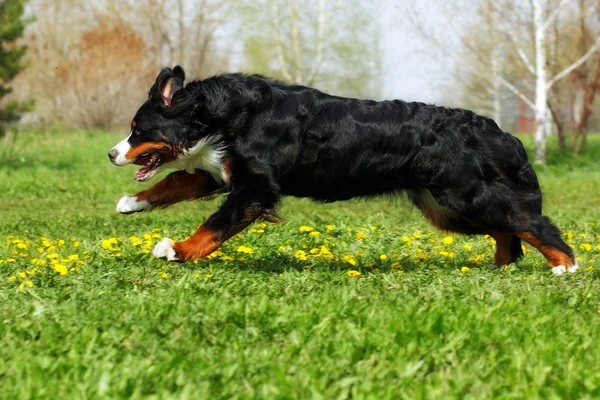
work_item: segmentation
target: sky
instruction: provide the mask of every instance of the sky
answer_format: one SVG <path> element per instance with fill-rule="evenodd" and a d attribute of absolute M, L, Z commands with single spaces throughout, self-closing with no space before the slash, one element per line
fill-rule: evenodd
<path fill-rule="evenodd" d="M 398 98 L 407 101 L 420 101 L 430 103 L 441 103 L 448 92 L 452 82 L 450 69 L 453 65 L 443 64 L 434 57 L 429 56 L 432 50 L 430 45 L 416 33 L 402 15 L 404 8 L 411 4 L 421 7 L 417 11 L 427 25 L 442 27 L 444 18 L 440 9 L 438 0 L 422 0 L 418 2 L 407 0 L 377 0 L 373 2 L 375 14 L 380 18 L 381 30 L 381 43 L 383 59 L 383 70 L 384 84 L 382 97 L 386 99 Z"/>

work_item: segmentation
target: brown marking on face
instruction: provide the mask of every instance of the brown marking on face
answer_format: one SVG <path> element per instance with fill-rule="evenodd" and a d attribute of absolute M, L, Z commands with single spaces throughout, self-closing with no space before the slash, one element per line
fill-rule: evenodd
<path fill-rule="evenodd" d="M 136 123 L 134 119 L 131 123 L 131 128 L 135 128 L 136 127 Z"/>
<path fill-rule="evenodd" d="M 149 153 L 154 152 L 160 153 L 162 159 L 162 163 L 165 163 L 171 161 L 177 157 L 178 152 L 175 147 L 163 142 L 145 142 L 138 146 L 130 149 L 125 155 L 125 159 L 133 161 L 136 160 L 139 156 L 145 153 Z"/>
<path fill-rule="evenodd" d="M 172 173 L 148 189 L 140 192 L 135 195 L 138 201 L 147 201 L 152 204 L 152 208 L 164 208 L 182 201 L 192 200 L 208 196 L 217 189 L 215 186 L 214 180 L 208 173 L 198 170 L 192 174 L 184 171 L 180 171 Z"/>
<path fill-rule="evenodd" d="M 492 231 L 488 234 L 495 239 L 496 243 L 496 251 L 494 257 L 494 264 L 497 266 L 502 266 L 510 264 L 512 261 L 511 248 L 512 234 L 508 233 L 504 233 Z"/>
<path fill-rule="evenodd" d="M 537 237 L 532 234 L 528 232 L 517 232 L 516 235 L 538 249 L 545 257 L 553 268 L 561 265 L 567 267 L 574 265 L 571 258 L 565 253 L 553 247 L 543 244 Z"/>
<path fill-rule="evenodd" d="M 198 228 L 196 233 L 185 241 L 176 243 L 174 245 L 174 249 L 178 258 L 182 261 L 189 261 L 205 257 L 215 251 L 224 241 L 219 234 L 208 229 L 203 225 Z"/>

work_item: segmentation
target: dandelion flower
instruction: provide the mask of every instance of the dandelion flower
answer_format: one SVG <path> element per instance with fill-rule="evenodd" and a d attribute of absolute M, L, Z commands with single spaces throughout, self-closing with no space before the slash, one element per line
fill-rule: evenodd
<path fill-rule="evenodd" d="M 314 228 L 310 226 L 302 226 L 298 229 L 302 232 L 310 232 L 314 230 Z"/>
<path fill-rule="evenodd" d="M 362 274 L 358 271 L 354 270 L 349 270 L 347 273 L 349 277 L 358 277 Z"/>
<path fill-rule="evenodd" d="M 465 266 L 466 267 L 462 267 L 460 271 L 462 272 L 460 273 L 464 273 L 462 274 L 469 272 L 470 270 L 470 268 Z"/>
<path fill-rule="evenodd" d="M 357 264 L 357 261 L 351 256 L 344 256 L 344 261 L 354 266 L 358 265 Z"/>
<path fill-rule="evenodd" d="M 465 244 L 463 247 L 465 250 L 470 251 L 472 250 L 472 246 L 468 244 Z"/>
<path fill-rule="evenodd" d="M 356 233 L 356 238 L 359 239 L 364 240 L 368 238 L 364 233 L 360 232 Z"/>
<path fill-rule="evenodd" d="M 311 236 L 319 236 L 320 234 L 321 233 L 317 231 L 313 231 L 308 234 Z"/>
<path fill-rule="evenodd" d="M 452 237 L 448 236 L 443 239 L 443 243 L 444 245 L 448 245 L 452 244 L 454 240 L 453 239 Z"/>
<path fill-rule="evenodd" d="M 587 251 L 591 251 L 592 249 L 592 245 L 588 243 L 583 243 L 580 247 L 581 250 Z"/>
<path fill-rule="evenodd" d="M 61 264 L 55 264 L 54 266 L 54 270 L 60 274 L 62 276 L 66 275 L 68 271 L 66 267 L 67 266 L 65 266 Z"/>
<path fill-rule="evenodd" d="M 334 229 L 335 228 L 331 225 L 327 225 L 326 228 L 328 232 L 332 232 Z"/>
<path fill-rule="evenodd" d="M 306 252 L 302 250 L 298 250 L 293 256 L 299 260 L 304 261 L 308 260 L 308 258 Z"/>
<path fill-rule="evenodd" d="M 381 261 L 384 261 L 388 259 L 388 256 L 384 254 L 381 254 L 379 258 L 380 258 Z"/>
<path fill-rule="evenodd" d="M 237 250 L 235 250 L 239 253 L 249 254 L 253 254 L 254 252 L 252 248 L 245 246 L 239 246 Z"/>

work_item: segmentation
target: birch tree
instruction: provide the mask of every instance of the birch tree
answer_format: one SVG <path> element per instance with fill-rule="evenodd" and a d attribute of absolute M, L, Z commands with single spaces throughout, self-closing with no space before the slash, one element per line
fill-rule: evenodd
<path fill-rule="evenodd" d="M 551 43 L 551 33 L 549 29 L 555 21 L 574 2 L 567 0 L 530 0 L 529 4 L 516 0 L 472 0 L 471 6 L 489 9 L 493 16 L 491 20 L 480 19 L 481 23 L 488 24 L 493 21 L 492 29 L 494 33 L 491 46 L 473 46 L 473 42 L 477 43 L 488 39 L 475 36 L 468 29 L 458 36 L 459 49 L 474 49 L 473 54 L 480 60 L 486 57 L 491 61 L 482 64 L 490 68 L 483 71 L 470 65 L 459 63 L 460 67 L 477 76 L 492 85 L 496 82 L 519 98 L 534 111 L 536 125 L 534 162 L 539 163 L 546 163 L 546 141 L 552 130 L 552 118 L 549 106 L 549 94 L 554 85 L 579 68 L 595 54 L 600 47 L 600 34 L 592 38 L 591 43 L 579 56 L 559 71 L 553 74 L 549 72 L 548 49 Z M 520 73 L 507 76 L 506 72 L 498 69 L 497 61 L 491 62 L 498 49 L 504 49 L 507 63 L 501 64 L 511 70 L 516 70 Z M 457 60 L 456 54 L 461 52 L 451 48 L 445 50 L 444 54 L 452 56 Z M 466 13 L 468 9 L 466 3 L 461 3 L 459 12 Z M 597 16 L 598 10 L 592 7 L 592 14 Z M 515 64 L 519 64 L 520 68 L 515 68 Z"/>

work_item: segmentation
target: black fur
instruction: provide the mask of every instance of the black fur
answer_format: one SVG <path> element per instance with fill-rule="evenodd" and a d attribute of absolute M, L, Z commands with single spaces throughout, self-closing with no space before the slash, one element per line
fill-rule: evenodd
<path fill-rule="evenodd" d="M 164 140 L 181 148 L 190 148 L 201 139 L 210 137 L 225 148 L 230 169 L 229 196 L 220 210 L 205 225 L 228 236 L 228 231 L 239 224 L 247 208 L 252 206 L 271 213 L 284 196 L 308 197 L 320 201 L 329 202 L 409 191 L 413 202 L 419 206 L 421 194 L 428 191 L 446 216 L 448 225 L 440 228 L 472 234 L 484 233 L 490 230 L 509 233 L 531 232 L 546 245 L 563 251 L 573 260 L 572 250 L 561 240 L 558 229 L 542 214 L 542 196 L 536 175 L 519 140 L 500 129 L 494 121 L 468 110 L 447 108 L 415 102 L 361 100 L 330 95 L 309 87 L 287 84 L 257 75 L 227 74 L 183 85 L 185 76 L 181 67 L 162 70 L 145 103 L 134 118 L 139 129 L 131 143 Z M 160 89 L 170 78 L 178 89 L 168 107 L 161 100 Z M 510 248 L 513 260 L 522 255 L 520 239 L 514 235 Z"/>

